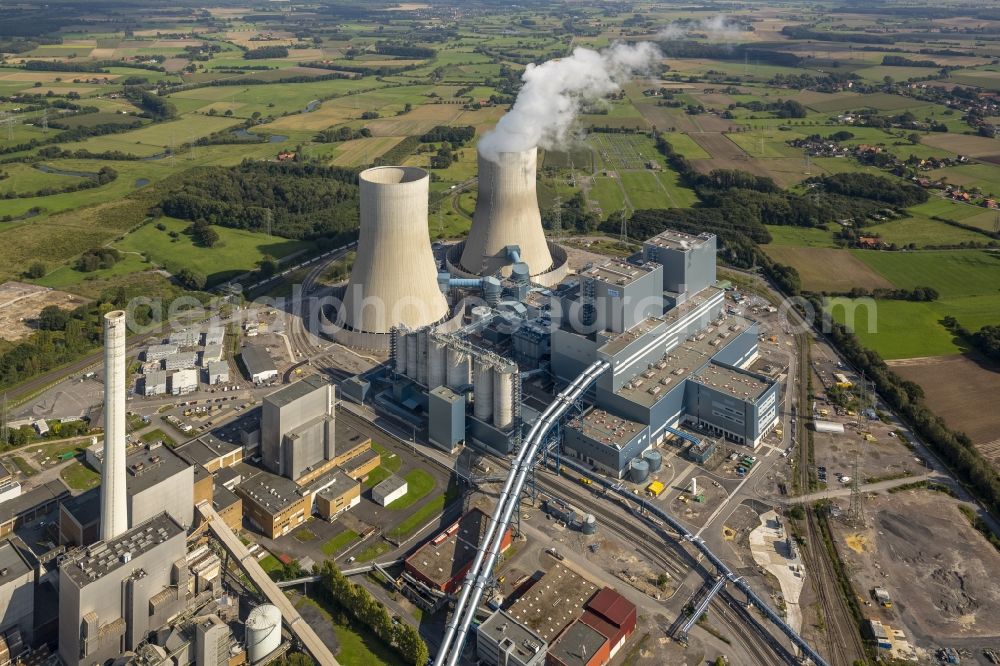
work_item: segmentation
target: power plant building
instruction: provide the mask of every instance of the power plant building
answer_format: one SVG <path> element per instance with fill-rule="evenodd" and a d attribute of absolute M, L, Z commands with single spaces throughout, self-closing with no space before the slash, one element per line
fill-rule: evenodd
<path fill-rule="evenodd" d="M 241 355 L 242 361 L 248 375 L 248 379 L 256 385 L 264 384 L 278 378 L 278 372 L 273 361 L 268 353 L 262 349 L 254 346 L 248 346 L 242 349 Z"/>
<path fill-rule="evenodd" d="M 183 609 L 186 601 L 188 571 L 185 560 L 186 531 L 164 512 L 155 517 L 111 539 L 69 553 L 59 565 L 59 657 L 66 666 L 86 666 L 115 659 L 127 651 L 134 650 L 147 639 L 150 631 L 163 625 Z"/>
<path fill-rule="evenodd" d="M 19 630 L 25 642 L 30 644 L 33 636 L 34 622 L 33 616 L 35 604 L 35 574 L 33 565 L 28 558 L 26 546 L 16 538 L 8 538 L 0 542 L 0 635 L 14 628 Z"/>
<path fill-rule="evenodd" d="M 264 467 L 272 472 L 297 480 L 335 457 L 334 387 L 320 376 L 314 375 L 282 388 L 264 398 L 262 408 L 261 430 L 262 460 Z"/>
<path fill-rule="evenodd" d="M 144 378 L 143 393 L 146 396 L 153 396 L 162 395 L 167 392 L 167 372 L 160 370 L 154 370 L 147 373 Z"/>
<path fill-rule="evenodd" d="M 544 666 L 548 647 L 547 642 L 530 629 L 519 623 L 504 610 L 497 610 L 480 625 L 476 634 L 476 654 L 478 661 L 486 666 Z"/>
<path fill-rule="evenodd" d="M 224 361 L 210 361 L 207 366 L 207 377 L 209 385 L 217 385 L 221 383 L 228 383 L 230 380 L 229 365 Z"/>

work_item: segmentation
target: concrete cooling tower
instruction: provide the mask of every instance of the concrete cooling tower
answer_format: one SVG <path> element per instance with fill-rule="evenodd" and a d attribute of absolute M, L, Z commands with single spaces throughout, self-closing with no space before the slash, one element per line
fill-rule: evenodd
<path fill-rule="evenodd" d="M 437 283 L 437 267 L 432 253 L 428 228 L 429 175 L 420 168 L 387 166 L 368 169 L 360 173 L 360 234 L 356 257 L 338 321 L 344 327 L 333 336 L 339 341 L 355 346 L 379 349 L 388 348 L 390 330 L 401 324 L 413 330 L 443 320 L 448 311 L 446 300 Z"/>
<path fill-rule="evenodd" d="M 478 198 L 469 235 L 459 257 L 449 256 L 449 269 L 460 275 L 483 276 L 494 275 L 498 272 L 509 277 L 514 262 L 518 261 L 526 263 L 533 281 L 549 285 L 558 282 L 565 274 L 566 253 L 554 244 L 548 243 L 543 232 L 536 191 L 537 148 L 520 152 L 500 152 L 495 161 L 478 152 Z M 519 258 L 511 253 L 511 247 L 518 247 Z"/>

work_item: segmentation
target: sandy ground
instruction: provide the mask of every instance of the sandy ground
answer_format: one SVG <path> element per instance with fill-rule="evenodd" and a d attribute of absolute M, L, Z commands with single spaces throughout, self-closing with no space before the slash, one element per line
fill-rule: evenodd
<path fill-rule="evenodd" d="M 775 512 L 770 511 L 760 516 L 760 525 L 749 534 L 750 547 L 754 560 L 778 579 L 785 605 L 786 620 L 798 633 L 802 630 L 802 612 L 799 602 L 804 583 L 804 570 L 800 559 L 797 554 L 793 557 L 786 544 L 786 534 Z"/>
<path fill-rule="evenodd" d="M 84 303 L 85 299 L 68 293 L 21 282 L 10 281 L 0 285 L 0 338 L 9 341 L 17 341 L 31 334 L 34 330 L 32 323 L 46 306 L 55 305 L 67 310 L 71 310 Z"/>

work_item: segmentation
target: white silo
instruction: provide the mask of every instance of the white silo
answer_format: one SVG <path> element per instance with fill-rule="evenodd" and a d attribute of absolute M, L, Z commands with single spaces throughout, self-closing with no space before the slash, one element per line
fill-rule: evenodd
<path fill-rule="evenodd" d="M 447 351 L 447 367 L 446 371 L 448 387 L 454 390 L 462 387 L 467 386 L 471 383 L 471 366 L 469 354 L 459 349 L 450 346 Z"/>
<path fill-rule="evenodd" d="M 269 604 L 263 604 L 250 611 L 245 624 L 246 630 L 246 644 L 248 661 L 252 664 L 258 663 L 277 649 L 281 643 L 281 630 L 282 618 L 280 610 L 276 606 Z"/>
<path fill-rule="evenodd" d="M 428 360 L 427 356 L 428 348 L 428 330 L 425 328 L 415 334 L 417 341 L 417 372 L 416 381 L 423 385 L 427 385 L 427 380 Z"/>
<path fill-rule="evenodd" d="M 514 423 L 514 381 L 517 365 L 512 365 L 496 368 L 494 372 L 493 395 L 493 425 L 502 430 L 508 430 Z"/>
<path fill-rule="evenodd" d="M 403 325 L 413 329 L 436 323 L 447 314 L 447 303 L 437 283 L 437 269 L 431 248 L 428 224 L 429 177 L 426 171 L 415 167 L 386 166 L 367 169 L 360 174 L 360 233 L 355 261 L 343 303 L 340 321 L 351 331 L 387 335 L 394 326 Z"/>
<path fill-rule="evenodd" d="M 409 331 L 406 336 L 406 353 L 405 366 L 406 368 L 405 375 L 411 379 L 416 380 L 418 372 L 418 334 L 414 331 Z"/>
<path fill-rule="evenodd" d="M 488 360 L 476 357 L 473 368 L 473 386 L 474 416 L 481 421 L 489 422 L 493 411 L 493 366 Z"/>
<path fill-rule="evenodd" d="M 520 248 L 520 261 L 527 263 L 531 276 L 548 272 L 554 262 L 543 231 L 536 193 L 536 173 L 537 149 L 533 148 L 520 152 L 500 152 L 494 161 L 478 152 L 478 196 L 471 228 L 460 260 L 461 268 L 476 275 L 491 275 L 501 270 L 504 275 L 510 275 L 512 264 L 507 248 L 512 245 Z"/>
<path fill-rule="evenodd" d="M 436 335 L 431 335 L 428 337 L 427 358 L 427 387 L 432 390 L 445 384 L 447 380 L 446 365 L 447 352 L 448 350 L 446 340 Z"/>

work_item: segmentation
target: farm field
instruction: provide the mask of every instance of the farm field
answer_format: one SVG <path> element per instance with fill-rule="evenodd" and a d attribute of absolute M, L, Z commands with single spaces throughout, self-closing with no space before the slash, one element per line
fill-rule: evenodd
<path fill-rule="evenodd" d="M 875 288 L 891 288 L 894 284 L 847 250 L 818 247 L 798 247 L 775 245 L 764 246 L 765 252 L 777 262 L 792 266 L 799 272 L 804 290 L 813 291 L 845 292 L 854 287 Z"/>
<path fill-rule="evenodd" d="M 772 237 L 772 242 L 766 247 L 777 246 L 801 247 L 836 248 L 833 238 L 834 232 L 826 228 L 799 227 L 783 225 L 767 225 L 768 230 Z"/>
<path fill-rule="evenodd" d="M 997 395 L 1000 391 L 1000 368 L 976 358 L 965 355 L 951 355 L 942 357 L 927 357 L 893 361 L 889 363 L 892 370 L 906 379 L 920 384 L 924 389 L 929 406 L 953 429 L 964 432 L 978 445 L 993 443 L 1000 439 L 996 429 L 995 414 L 988 410 L 983 410 L 977 401 L 968 399 L 968 395 Z M 1000 463 L 1000 457 L 993 456 L 994 465 Z"/>

